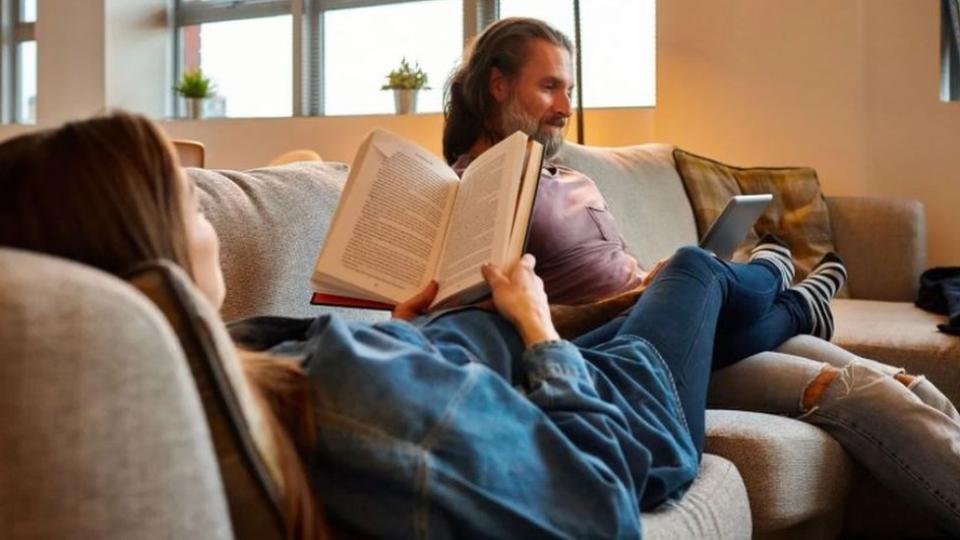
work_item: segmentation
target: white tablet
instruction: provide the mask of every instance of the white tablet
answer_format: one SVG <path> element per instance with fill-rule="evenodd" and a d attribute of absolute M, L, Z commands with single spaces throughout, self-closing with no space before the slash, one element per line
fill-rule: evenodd
<path fill-rule="evenodd" d="M 731 198 L 722 212 L 710 227 L 700 242 L 700 247 L 712 252 L 717 256 L 723 259 L 729 259 L 746 236 L 750 229 L 773 199 L 773 194 L 745 195 L 738 195 Z"/>

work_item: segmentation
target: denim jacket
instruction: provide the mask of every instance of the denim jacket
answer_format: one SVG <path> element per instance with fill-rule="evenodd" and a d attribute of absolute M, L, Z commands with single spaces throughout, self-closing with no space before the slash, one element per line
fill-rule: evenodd
<path fill-rule="evenodd" d="M 546 342 L 526 351 L 511 325 L 498 316 L 478 310 L 467 310 L 411 323 L 393 320 L 376 324 L 349 322 L 337 316 L 322 316 L 312 321 L 257 318 L 230 329 L 241 344 L 304 357 L 303 364 L 315 387 L 319 437 L 310 467 L 314 488 L 331 516 L 377 538 L 641 538 L 640 512 L 682 494 L 696 476 L 699 456 L 687 430 L 669 371 L 657 352 L 644 340 L 620 337 L 593 349 L 581 350 L 566 341 Z"/>

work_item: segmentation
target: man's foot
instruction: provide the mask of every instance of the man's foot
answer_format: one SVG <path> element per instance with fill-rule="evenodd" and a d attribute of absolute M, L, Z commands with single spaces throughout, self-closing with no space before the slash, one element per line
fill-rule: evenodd
<path fill-rule="evenodd" d="M 832 337 L 834 330 L 833 317 L 830 305 L 830 301 L 844 284 L 848 275 L 841 258 L 835 252 L 828 252 L 805 279 L 790 289 L 800 294 L 807 303 L 812 324 L 810 334 L 829 341 Z"/>
<path fill-rule="evenodd" d="M 786 290 L 791 284 L 795 274 L 795 269 L 790 249 L 785 242 L 773 234 L 767 233 L 759 240 L 757 244 L 750 252 L 750 262 L 761 260 L 767 261 L 773 265 L 779 271 L 782 281 L 780 290 Z"/>

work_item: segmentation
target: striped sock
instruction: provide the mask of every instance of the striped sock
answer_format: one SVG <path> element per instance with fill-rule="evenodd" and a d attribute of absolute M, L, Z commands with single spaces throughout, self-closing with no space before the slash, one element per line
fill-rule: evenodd
<path fill-rule="evenodd" d="M 829 341 L 832 337 L 834 330 L 833 317 L 830 305 L 830 301 L 844 284 L 848 275 L 841 259 L 836 253 L 828 252 L 805 279 L 790 289 L 800 294 L 804 299 L 808 307 L 812 322 L 810 334 Z"/>
<path fill-rule="evenodd" d="M 772 264 L 779 271 L 782 281 L 780 291 L 787 289 L 791 284 L 795 274 L 795 270 L 791 252 L 786 243 L 773 234 L 767 233 L 760 239 L 755 247 L 751 250 L 749 259 L 750 263 L 759 260 L 765 260 Z"/>

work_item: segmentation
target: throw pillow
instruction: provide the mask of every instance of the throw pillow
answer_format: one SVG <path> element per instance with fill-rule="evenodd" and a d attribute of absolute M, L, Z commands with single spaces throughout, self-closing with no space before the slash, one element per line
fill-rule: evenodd
<path fill-rule="evenodd" d="M 747 261 L 749 251 L 763 234 L 772 233 L 787 242 L 792 251 L 797 271 L 796 280 L 803 279 L 827 252 L 835 250 L 827 204 L 823 197 L 815 169 L 805 167 L 736 167 L 678 149 L 674 149 L 674 158 L 694 212 L 698 230 L 701 237 L 721 212 L 731 196 L 745 194 L 773 193 L 774 200 L 759 219 L 753 229 L 734 256 L 734 260 Z M 845 286 L 837 296 L 849 297 Z"/>
<path fill-rule="evenodd" d="M 164 261 L 155 261 L 141 265 L 127 273 L 127 279 L 159 308 L 176 334 L 184 351 L 200 397 L 215 449 L 235 535 L 239 538 L 260 539 L 280 539 L 285 537 L 279 493 L 279 482 L 272 442 L 267 436 L 258 410 L 253 404 L 253 398 L 242 376 L 238 361 L 228 361 L 228 355 L 236 355 L 235 349 L 218 314 L 201 296 L 185 273 L 174 264 Z"/>

